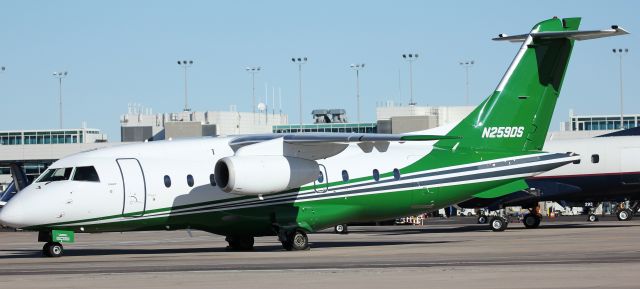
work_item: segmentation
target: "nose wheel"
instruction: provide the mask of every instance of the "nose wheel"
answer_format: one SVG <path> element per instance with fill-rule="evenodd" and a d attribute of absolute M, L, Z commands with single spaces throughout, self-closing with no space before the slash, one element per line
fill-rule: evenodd
<path fill-rule="evenodd" d="M 63 245 L 57 242 L 47 242 L 43 247 L 42 252 L 44 256 L 49 257 L 59 257 L 63 255 L 64 250 Z"/>

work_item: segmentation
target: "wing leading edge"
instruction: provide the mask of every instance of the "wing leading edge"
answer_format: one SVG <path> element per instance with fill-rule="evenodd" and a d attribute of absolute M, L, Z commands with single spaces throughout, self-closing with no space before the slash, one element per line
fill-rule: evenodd
<path fill-rule="evenodd" d="M 230 141 L 229 144 L 235 151 L 242 147 L 275 139 L 282 138 L 284 143 L 297 144 L 315 144 L 328 143 L 343 144 L 369 142 L 393 142 L 416 141 L 434 141 L 446 139 L 460 139 L 461 137 L 455 136 L 433 135 L 417 135 L 395 134 L 374 134 L 340 133 L 299 133 L 295 134 L 265 134 L 238 136 Z"/>

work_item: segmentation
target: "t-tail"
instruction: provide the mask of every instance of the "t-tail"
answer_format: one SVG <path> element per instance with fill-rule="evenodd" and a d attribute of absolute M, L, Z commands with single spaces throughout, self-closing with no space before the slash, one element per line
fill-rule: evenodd
<path fill-rule="evenodd" d="M 571 55 L 575 40 L 582 40 L 626 34 L 625 30 L 616 26 L 603 30 L 577 31 L 581 18 L 571 18 L 559 19 L 555 17 L 536 24 L 530 33 L 511 36 L 501 35 L 493 40 L 503 40 L 523 43 L 515 58 L 493 93 L 486 99 L 469 115 L 450 131 L 448 135 L 463 137 L 459 140 L 440 140 L 436 146 L 443 148 L 455 147 L 472 149 L 508 151 L 516 152 L 538 150 L 542 149 Z"/>

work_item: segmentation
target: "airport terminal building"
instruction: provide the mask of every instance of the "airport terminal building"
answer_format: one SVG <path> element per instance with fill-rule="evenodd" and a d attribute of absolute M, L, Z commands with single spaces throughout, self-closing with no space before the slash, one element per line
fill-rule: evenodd
<path fill-rule="evenodd" d="M 83 151 L 99 148 L 111 145 L 107 140 L 107 136 L 97 129 L 85 128 L 77 129 L 24 130 L 8 131 L 0 131 L 0 187 L 3 189 L 12 180 L 10 175 L 9 168 L 6 164 L 14 162 L 22 163 L 26 174 L 30 176 L 37 176 L 47 168 L 50 164 L 59 159 L 68 155 Z"/>

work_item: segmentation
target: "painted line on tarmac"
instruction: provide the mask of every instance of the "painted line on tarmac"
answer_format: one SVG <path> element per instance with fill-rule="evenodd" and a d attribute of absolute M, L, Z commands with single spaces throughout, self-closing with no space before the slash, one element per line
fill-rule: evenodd
<path fill-rule="evenodd" d="M 485 261 L 462 261 L 458 260 L 437 262 L 387 262 L 376 264 L 372 264 L 368 262 L 354 262 L 338 264 L 333 263 L 327 264 L 300 264 L 296 263 L 280 264 L 261 264 L 207 265 L 178 265 L 127 267 L 98 267 L 90 268 L 86 267 L 66 268 L 19 269 L 6 268 L 2 270 L 3 276 L 28 275 L 48 275 L 111 274 L 151 273 L 178 272 L 211 272 L 220 271 L 229 272 L 233 271 L 240 272 L 260 272 L 302 270 L 311 271 L 318 270 L 371 269 L 418 268 L 441 267 L 464 267 L 475 266 L 479 267 L 492 266 L 544 265 L 559 265 L 596 264 L 600 266 L 607 264 L 623 264 L 640 263 L 639 255 L 603 259 L 607 256 L 594 256 L 590 258 L 582 258 L 555 260 L 519 260 L 507 261 L 503 260 Z"/>

